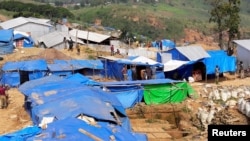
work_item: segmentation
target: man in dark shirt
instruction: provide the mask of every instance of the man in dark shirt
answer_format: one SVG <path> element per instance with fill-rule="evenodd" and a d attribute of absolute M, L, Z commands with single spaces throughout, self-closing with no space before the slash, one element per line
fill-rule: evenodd
<path fill-rule="evenodd" d="M 6 92 L 6 88 L 2 85 L 0 87 L 0 97 L 1 105 L 0 105 L 2 109 L 7 108 L 7 96 L 5 90 Z"/>

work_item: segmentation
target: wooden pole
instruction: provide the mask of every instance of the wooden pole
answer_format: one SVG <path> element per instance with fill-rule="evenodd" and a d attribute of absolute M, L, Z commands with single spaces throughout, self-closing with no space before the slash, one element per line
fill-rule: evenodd
<path fill-rule="evenodd" d="M 78 131 L 86 135 L 91 138 L 95 141 L 104 141 L 102 139 L 92 134 L 81 128 L 79 128 Z"/>

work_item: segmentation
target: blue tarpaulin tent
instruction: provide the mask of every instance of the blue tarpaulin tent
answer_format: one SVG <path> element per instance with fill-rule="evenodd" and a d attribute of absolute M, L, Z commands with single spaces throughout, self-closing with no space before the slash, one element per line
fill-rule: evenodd
<path fill-rule="evenodd" d="M 23 40 L 23 47 L 33 47 L 34 46 L 34 42 L 32 38 L 30 37 L 32 36 L 26 36 L 22 34 L 18 33 L 16 34 L 14 34 L 14 40 L 13 38 L 14 41 Z"/>
<path fill-rule="evenodd" d="M 113 60 L 109 58 L 103 58 L 102 62 L 104 66 L 104 70 L 102 71 L 102 75 L 105 77 L 115 79 L 119 81 L 123 80 L 123 76 L 121 71 L 124 65 L 126 65 L 128 70 L 127 76 L 128 74 L 128 80 L 132 80 L 132 76 L 131 67 L 132 65 L 136 66 L 136 71 L 139 73 L 141 69 L 145 69 L 147 66 L 152 67 L 163 67 L 163 64 L 160 63 L 148 58 L 141 56 L 131 56 L 126 59 L 117 59 Z M 161 79 L 164 78 L 164 74 L 163 71 L 161 71 L 156 72 L 156 77 L 157 79 Z"/>
<path fill-rule="evenodd" d="M 0 30 L 0 54 L 5 55 L 3 54 L 8 54 L 13 53 L 14 47 L 13 42 L 14 34 L 12 29 L 7 30 L 3 29 L 4 30 Z"/>
<path fill-rule="evenodd" d="M 2 70 L 3 72 L 1 78 L 1 83 L 3 84 L 7 84 L 12 87 L 14 87 L 19 86 L 22 82 L 36 79 L 44 77 L 47 71 L 47 64 L 45 60 L 41 59 L 42 60 L 34 60 L 15 62 L 7 62 L 3 65 Z"/>

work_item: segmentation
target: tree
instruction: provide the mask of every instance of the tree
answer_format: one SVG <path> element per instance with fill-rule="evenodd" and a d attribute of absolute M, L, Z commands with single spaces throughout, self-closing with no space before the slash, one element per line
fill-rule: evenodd
<path fill-rule="evenodd" d="M 218 38 L 219 46 L 222 49 L 224 49 L 223 44 L 223 31 L 228 31 L 228 45 L 227 50 L 229 47 L 229 45 L 232 40 L 236 37 L 239 37 L 239 29 L 240 19 L 239 15 L 240 7 L 239 9 L 240 4 L 240 0 L 209 0 L 211 7 L 212 5 L 212 9 L 210 12 L 210 17 L 209 22 L 215 22 L 217 25 L 217 30 L 219 34 L 219 40 Z"/>
<path fill-rule="evenodd" d="M 229 35 L 228 43 L 228 47 L 231 47 L 231 41 L 236 38 L 240 38 L 240 34 L 239 30 L 240 20 L 241 22 L 239 14 L 240 10 L 240 0 L 229 0 L 228 12 L 229 14 L 229 19 L 226 21 L 228 29 L 228 37 Z"/>

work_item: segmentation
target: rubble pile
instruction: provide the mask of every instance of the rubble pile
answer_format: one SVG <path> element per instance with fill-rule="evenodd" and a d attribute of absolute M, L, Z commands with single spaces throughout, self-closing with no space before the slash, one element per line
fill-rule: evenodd
<path fill-rule="evenodd" d="M 201 103 L 201 107 L 199 107 L 196 115 L 197 116 L 192 118 L 193 125 L 202 130 L 207 130 L 207 126 L 210 124 L 238 124 L 239 120 L 240 120 L 236 115 L 231 113 L 230 109 L 234 109 L 240 111 L 240 112 L 248 117 L 250 117 L 250 86 L 246 86 L 242 85 L 237 87 L 229 86 L 216 86 L 214 87 L 207 85 L 201 90 L 200 95 L 205 100 Z"/>

